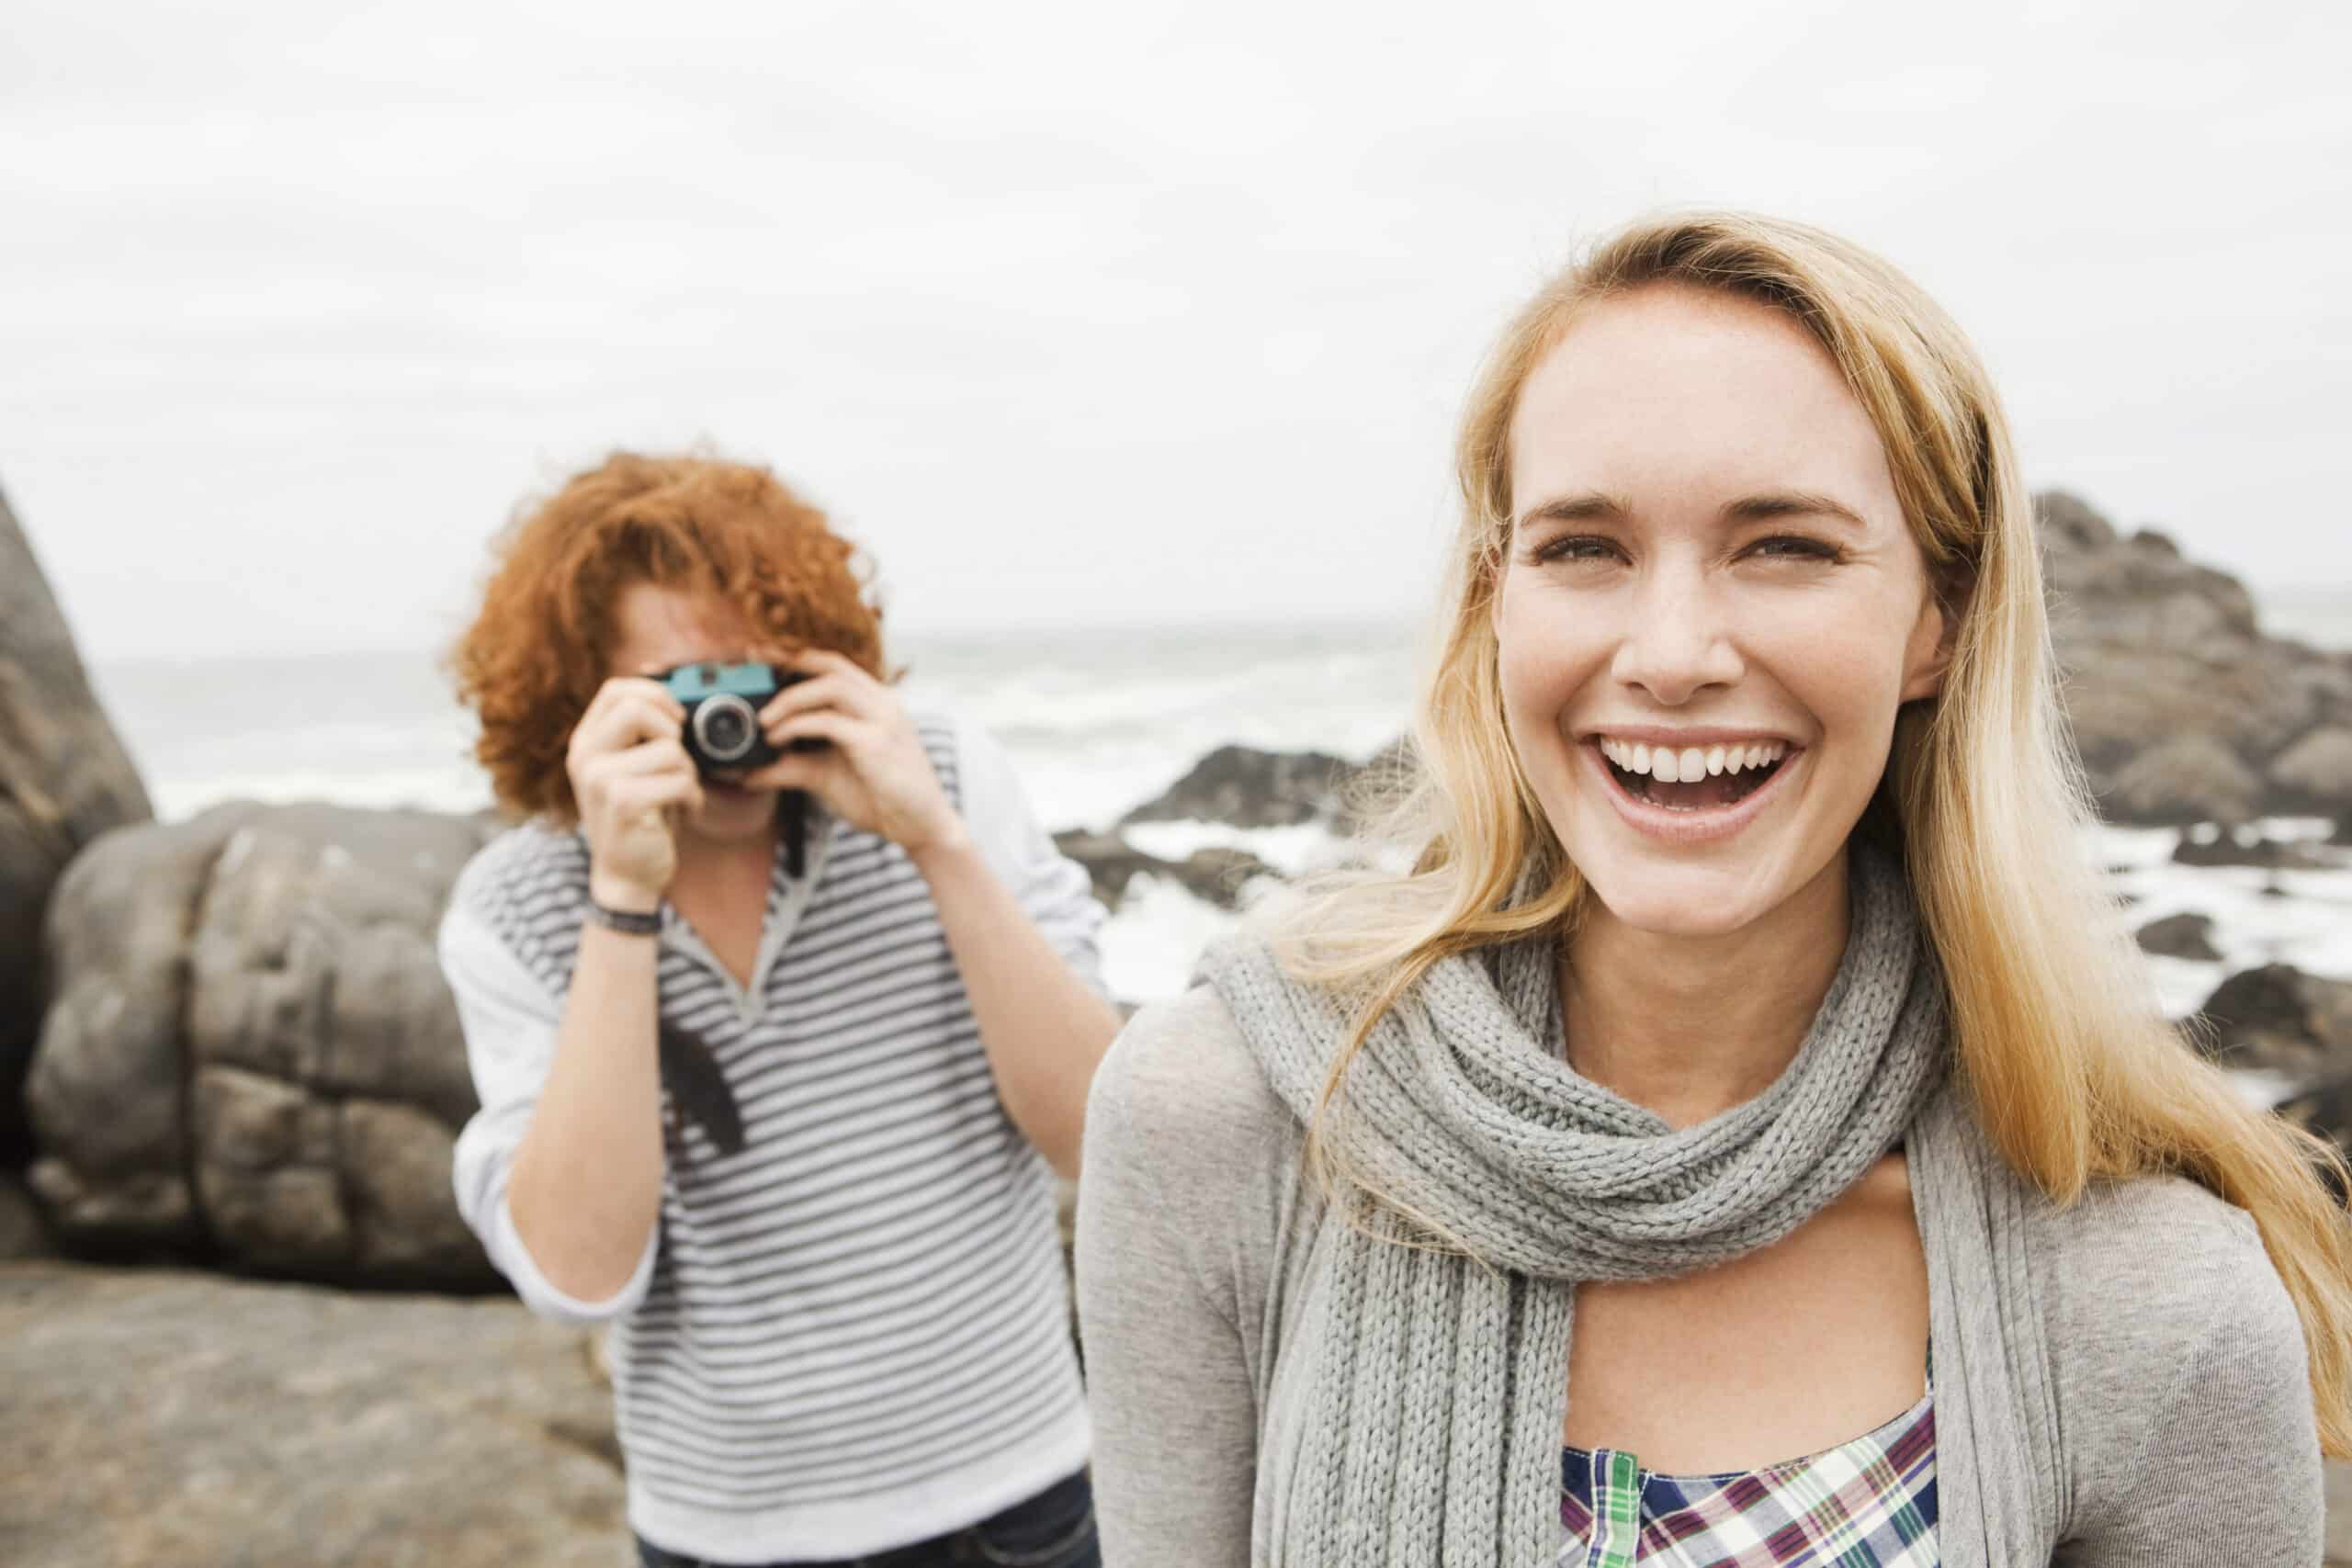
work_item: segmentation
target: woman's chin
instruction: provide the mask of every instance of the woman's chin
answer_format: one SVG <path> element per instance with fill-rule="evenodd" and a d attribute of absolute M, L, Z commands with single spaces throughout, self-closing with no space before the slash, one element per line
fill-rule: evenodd
<path fill-rule="evenodd" d="M 1685 892 L 1654 886 L 1613 890 L 1595 883 L 1591 888 L 1596 901 L 1618 925 L 1656 937 L 1702 941 L 1730 935 L 1753 923 L 1764 910 L 1750 907 L 1750 901 L 1725 889 L 1694 888 Z"/>

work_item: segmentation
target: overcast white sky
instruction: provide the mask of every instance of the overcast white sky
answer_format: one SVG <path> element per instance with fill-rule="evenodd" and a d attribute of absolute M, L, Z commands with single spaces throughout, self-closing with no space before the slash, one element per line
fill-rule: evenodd
<path fill-rule="evenodd" d="M 1838 227 L 1905 265 L 1971 329 L 2005 386 L 2036 485 L 2064 484 L 2260 584 L 2352 583 L 2352 289 L 2351 8 L 2340 6 L 1734 4 L 829 4 L 110 5 L 97 0 L 9 0 L 0 40 L 0 478 L 92 658 L 436 644 L 461 622 L 491 536 L 517 501 L 615 446 L 709 443 L 773 462 L 878 557 L 902 628 L 1335 616 L 1419 610 L 1449 507 L 1445 452 L 1467 376 L 1501 318 L 1576 242 L 1657 205 L 1737 203 Z"/>

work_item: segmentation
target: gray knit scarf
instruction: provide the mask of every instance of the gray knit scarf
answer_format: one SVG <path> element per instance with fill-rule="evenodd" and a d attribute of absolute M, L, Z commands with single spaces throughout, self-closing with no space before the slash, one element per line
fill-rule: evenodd
<path fill-rule="evenodd" d="M 2054 1535 L 2058 1501 L 2047 1481 L 2018 1469 L 2054 1441 L 2031 1406 L 2047 1387 L 2004 1341 L 2031 1312 L 2025 1272 L 1991 1210 L 2016 1197 L 1948 1109 L 1943 994 L 1898 868 L 1860 846 L 1851 856 L 1853 919 L 1848 948 L 1808 1035 L 1781 1077 L 1754 1100 L 1684 1130 L 1577 1075 L 1558 1055 L 1556 942 L 1533 939 L 1442 962 L 1373 1029 L 1326 1130 L 1339 1156 L 1396 1210 L 1473 1249 L 1488 1268 L 1457 1251 L 1375 1241 L 1332 1212 L 1321 1221 L 1329 1258 L 1317 1309 L 1327 1316 L 1298 1451 L 1260 1458 L 1280 1478 L 1261 1556 L 1285 1568 L 1548 1565 L 1559 1551 L 1558 1489 L 1573 1287 L 1579 1280 L 1660 1278 L 1719 1264 L 1789 1235 L 1909 1135 L 1929 1258 L 1944 1516 L 1944 1562 L 2022 1562 Z M 1280 1097 L 1303 1122 L 1311 1116 L 1347 1019 L 1327 993 L 1292 982 L 1261 942 L 1234 942 L 1213 952 L 1204 965 Z"/>

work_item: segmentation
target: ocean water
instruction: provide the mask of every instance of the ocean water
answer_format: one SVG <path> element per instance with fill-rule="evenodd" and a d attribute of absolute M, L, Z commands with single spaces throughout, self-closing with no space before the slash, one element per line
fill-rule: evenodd
<path fill-rule="evenodd" d="M 894 652 L 909 668 L 910 700 L 943 704 L 985 725 L 1016 760 L 1039 818 L 1050 828 L 1103 828 L 1177 779 L 1204 753 L 1227 741 L 1366 758 L 1404 729 L 1420 649 L 1419 628 L 1403 624 L 1027 632 L 911 641 Z M 165 819 L 179 819 L 225 799 L 324 799 L 350 805 L 471 811 L 491 803 L 485 778 L 470 759 L 471 726 L 430 653 L 329 654 L 301 659 L 123 662 L 92 673 Z M 2100 829 L 2085 847 L 2130 898 L 2133 924 L 2188 909 L 2212 916 L 2222 963 L 2152 960 L 2156 986 L 2169 1012 L 2191 1011 L 2228 973 L 2256 963 L 2290 961 L 2313 972 L 2352 977 L 2352 851 L 2337 869 L 2286 873 L 2174 865 L 2172 831 Z M 1106 976 L 1118 996 L 1143 1001 L 1181 991 L 1198 951 L 1234 919 L 1175 886 L 1136 884 L 1104 933 Z M 1294 873 L 1337 851 L 1318 828 L 1246 831 L 1220 824 L 1174 822 L 1130 829 L 1136 847 L 1171 859 L 1210 843 L 1244 846 L 1278 869 Z M 2352 595 L 2336 593 L 2265 612 L 2267 624 L 2314 643 L 2352 646 Z M 2279 822 L 2275 832 L 2323 836 L 2325 824 Z"/>

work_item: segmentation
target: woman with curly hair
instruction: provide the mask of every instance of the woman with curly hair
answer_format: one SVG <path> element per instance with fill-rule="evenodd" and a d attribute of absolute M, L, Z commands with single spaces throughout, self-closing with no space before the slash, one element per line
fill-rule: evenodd
<path fill-rule="evenodd" d="M 1343 876 L 1204 961 L 1207 986 L 1132 1020 L 1098 1075 L 1088 1118 L 1078 1258 L 1105 1552 L 1123 1568 L 1191 1565 L 1984 1565 L 2317 1562 L 2323 1454 L 2352 1451 L 2352 1284 L 2335 1151 L 2250 1108 L 2168 1028 L 2080 836 L 2089 809 L 2057 704 L 2033 522 L 1999 402 L 1962 334 L 1912 282 L 1856 245 L 1798 223 L 1705 212 L 1634 224 L 1547 286 L 1510 326 L 1474 394 L 1457 457 L 1464 506 L 1396 869 Z"/>
<path fill-rule="evenodd" d="M 454 1168 L 459 1208 L 526 1304 L 562 1322 L 612 1325 L 615 1396 L 633 1523 L 644 1563 L 1016 1562 L 1072 1567 L 1097 1562 L 1087 1476 L 1089 1429 L 1068 1324 L 1051 1172 L 1075 1173 L 1086 1083 L 1117 1021 L 1100 992 L 1090 879 L 1038 829 L 1003 753 L 969 723 L 909 711 L 895 693 L 851 546 L 765 469 L 707 458 L 619 456 L 573 479 L 510 529 L 455 666 L 500 803 L 526 820 L 491 843 L 460 876 L 439 940 L 482 1107 L 459 1137 Z M 749 678 L 732 739 L 700 722 L 709 692 Z"/>

